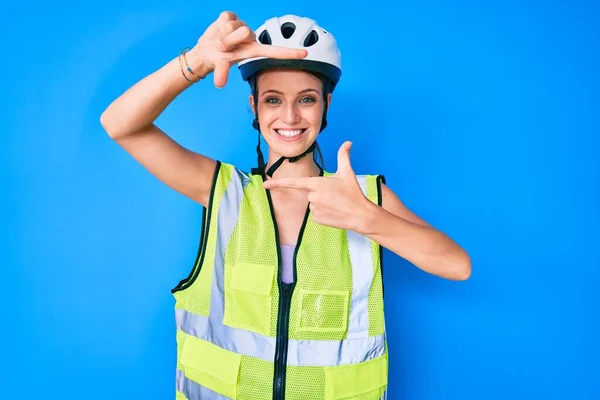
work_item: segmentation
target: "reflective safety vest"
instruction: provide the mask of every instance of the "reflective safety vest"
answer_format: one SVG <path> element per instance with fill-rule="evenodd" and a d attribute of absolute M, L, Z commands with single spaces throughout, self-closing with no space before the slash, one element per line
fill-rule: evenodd
<path fill-rule="evenodd" d="M 376 400 L 387 397 L 388 358 L 384 318 L 381 249 L 378 243 L 358 233 L 316 224 L 307 208 L 293 258 L 293 283 L 287 284 L 282 281 L 281 253 L 270 193 L 262 187 L 262 176 L 245 173 L 230 164 L 217 162 L 208 207 L 204 208 L 201 244 L 194 267 L 189 276 L 172 289 L 175 300 L 177 345 L 176 399 L 305 400 L 337 399 Z M 364 194 L 371 201 L 381 205 L 381 183 L 385 179 L 379 175 L 356 176 Z M 321 176 L 329 176 L 328 172 L 321 171 Z"/>

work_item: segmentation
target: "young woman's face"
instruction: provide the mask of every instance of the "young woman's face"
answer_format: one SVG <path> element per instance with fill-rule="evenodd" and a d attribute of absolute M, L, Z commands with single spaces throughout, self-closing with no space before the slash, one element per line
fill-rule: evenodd
<path fill-rule="evenodd" d="M 320 79 L 306 72 L 290 70 L 271 70 L 261 74 L 257 79 L 258 116 L 261 132 L 270 148 L 269 155 L 292 157 L 303 153 L 315 140 L 320 131 L 325 104 L 323 97 L 323 85 Z M 254 97 L 250 95 L 250 104 L 256 116 Z M 329 93 L 327 103 L 329 104 L 331 96 Z"/>

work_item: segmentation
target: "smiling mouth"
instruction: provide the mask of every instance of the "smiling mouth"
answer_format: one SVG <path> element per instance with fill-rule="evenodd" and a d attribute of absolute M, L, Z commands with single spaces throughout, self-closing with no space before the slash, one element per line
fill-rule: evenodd
<path fill-rule="evenodd" d="M 306 127 L 302 129 L 274 129 L 277 134 L 284 137 L 289 138 L 293 138 L 300 135 L 306 131 Z"/>

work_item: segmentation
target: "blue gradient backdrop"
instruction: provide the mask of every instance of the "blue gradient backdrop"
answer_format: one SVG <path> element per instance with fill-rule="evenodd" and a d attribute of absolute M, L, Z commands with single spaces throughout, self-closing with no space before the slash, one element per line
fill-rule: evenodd
<path fill-rule="evenodd" d="M 344 3 L 340 2 L 260 3 L 121 0 L 98 2 L 8 2 L 3 8 L 0 25 L 2 88 L 0 115 L 1 240 L 0 399 L 174 399 L 175 336 L 170 289 L 189 272 L 196 253 L 202 209 L 160 183 L 108 138 L 98 122 L 104 107 L 131 85 L 175 57 L 182 47 L 192 45 L 222 9 L 231 9 L 254 28 L 268 17 L 292 13 L 311 16 L 336 35 L 343 52 L 344 74 L 333 102 L 329 127 L 320 140 L 329 170 L 336 170 L 336 151 L 344 140 L 353 140 L 352 160 L 357 173 L 385 173 L 389 184 L 411 209 L 458 241 L 473 257 L 473 276 L 468 282 L 449 282 L 424 273 L 388 251 L 385 255 L 386 308 L 391 352 L 390 398 L 403 400 L 598 399 L 600 243 L 599 155 L 600 151 L 600 3 L 575 1 L 526 2 L 513 0 L 491 3 L 425 1 Z M 255 164 L 255 140 L 247 100 L 248 88 L 233 69 L 229 86 L 219 91 L 207 80 L 178 96 L 157 123 L 183 145 L 247 169 Z"/>

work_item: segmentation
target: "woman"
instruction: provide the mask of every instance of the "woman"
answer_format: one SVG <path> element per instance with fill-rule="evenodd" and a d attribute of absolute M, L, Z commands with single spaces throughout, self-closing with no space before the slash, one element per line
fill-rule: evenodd
<path fill-rule="evenodd" d="M 339 148 L 337 172 L 325 172 L 313 157 L 317 136 L 325 128 L 333 91 L 341 75 L 340 54 L 333 36 L 310 19 L 290 15 L 269 20 L 254 33 L 233 13 L 224 11 L 199 39 L 197 45 L 133 86 L 107 108 L 100 120 L 110 136 L 161 181 L 204 206 L 203 231 L 199 254 L 191 274 L 172 290 L 176 300 L 177 340 L 177 399 L 381 399 L 387 394 L 387 354 L 380 255 L 382 245 L 427 272 L 451 280 L 464 280 L 470 276 L 470 259 L 462 248 L 407 209 L 379 175 L 354 175 L 350 160 L 348 141 Z M 216 87 L 225 86 L 231 66 L 237 63 L 251 90 L 249 101 L 255 116 L 253 125 L 269 146 L 266 166 L 258 147 L 259 166 L 250 174 L 228 164 L 191 151 L 178 145 L 153 123 L 175 96 L 213 72 Z"/>

